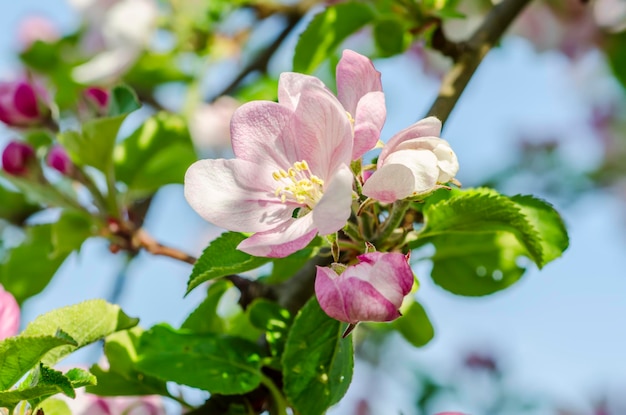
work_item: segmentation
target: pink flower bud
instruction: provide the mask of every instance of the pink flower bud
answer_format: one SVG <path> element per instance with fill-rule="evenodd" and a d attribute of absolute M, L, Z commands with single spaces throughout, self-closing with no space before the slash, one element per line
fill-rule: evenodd
<path fill-rule="evenodd" d="M 27 127 L 41 125 L 46 118 L 50 115 L 50 111 L 44 100 L 44 91 L 25 80 L 0 83 L 0 120 L 9 126 L 14 127 Z"/>
<path fill-rule="evenodd" d="M 58 145 L 52 147 L 48 153 L 46 160 L 47 165 L 58 171 L 64 175 L 70 175 L 73 169 L 73 165 L 67 153 L 63 147 Z"/>
<path fill-rule="evenodd" d="M 89 87 L 83 91 L 83 96 L 89 108 L 99 115 L 106 115 L 108 111 L 109 102 L 110 94 L 108 90 L 98 87 Z"/>
<path fill-rule="evenodd" d="M 29 145 L 23 142 L 15 141 L 11 141 L 5 148 L 2 154 L 2 165 L 5 172 L 11 175 L 18 176 L 25 175 L 28 171 L 28 167 L 31 162 L 35 160 L 35 153 L 33 148 Z"/>
<path fill-rule="evenodd" d="M 315 284 L 315 290 L 317 298 L 321 307 L 329 316 L 338 320 L 354 324 L 360 321 L 391 321 L 401 316 L 399 309 L 405 296 L 410 292 L 414 281 L 413 274 L 406 257 L 400 253 L 392 253 L 372 252 L 358 256 L 359 264 L 349 266 L 339 275 L 334 269 L 318 266 Z"/>
<path fill-rule="evenodd" d="M 12 294 L 4 290 L 1 284 L 0 286 L 0 340 L 16 335 L 18 333 L 20 320 L 20 309 L 18 304 Z"/>

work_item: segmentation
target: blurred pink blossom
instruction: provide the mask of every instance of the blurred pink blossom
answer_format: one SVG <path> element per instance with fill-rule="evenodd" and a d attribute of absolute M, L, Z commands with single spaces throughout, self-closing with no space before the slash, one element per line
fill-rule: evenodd
<path fill-rule="evenodd" d="M 16 335 L 18 333 L 20 321 L 20 309 L 18 303 L 11 293 L 7 292 L 0 284 L 0 340 Z"/>
<path fill-rule="evenodd" d="M 87 21 L 91 20 L 93 33 L 89 36 L 101 35 L 102 49 L 93 58 L 85 63 L 74 68 L 72 75 L 77 82 L 84 84 L 113 82 L 123 75 L 135 62 L 141 53 L 149 44 L 153 37 L 156 27 L 158 15 L 158 4 L 153 0 L 122 0 L 115 2 L 98 2 L 94 0 L 73 0 L 77 7 L 84 11 Z M 97 15 L 93 16 L 90 7 L 96 4 L 101 11 Z"/>
<path fill-rule="evenodd" d="M 40 87 L 34 83 L 25 79 L 5 82 L 0 82 L 0 121 L 11 127 L 28 127 L 40 125 L 50 116 L 50 110 L 45 99 L 45 91 Z"/>
<path fill-rule="evenodd" d="M 17 37 L 21 47 L 24 49 L 28 49 L 37 41 L 52 43 L 58 40 L 61 36 L 58 27 L 49 19 L 42 16 L 28 16 L 20 22 Z"/>
<path fill-rule="evenodd" d="M 159 396 L 152 395 L 146 396 L 128 396 L 102 397 L 87 393 L 82 389 L 76 389 L 76 398 L 72 400 L 68 398 L 63 399 L 68 403 L 73 415 L 166 415 L 162 400 Z"/>
<path fill-rule="evenodd" d="M 190 133 L 194 143 L 201 153 L 215 153 L 220 154 L 225 149 L 229 149 L 231 145 L 230 122 L 234 112 L 242 104 L 237 100 L 228 96 L 221 96 L 212 103 L 200 105 L 194 112 L 189 122 Z"/>

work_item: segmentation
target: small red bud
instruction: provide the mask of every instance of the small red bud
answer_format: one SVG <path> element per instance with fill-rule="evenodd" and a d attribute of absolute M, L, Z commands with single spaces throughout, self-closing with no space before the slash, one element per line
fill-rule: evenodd
<path fill-rule="evenodd" d="M 0 121 L 12 127 L 29 127 L 43 124 L 50 115 L 50 110 L 44 100 L 45 91 L 32 84 L 27 81 L 22 80 L 20 81 L 0 83 Z"/>
<path fill-rule="evenodd" d="M 52 147 L 48 153 L 46 160 L 47 165 L 58 171 L 65 176 L 70 175 L 73 169 L 73 165 L 67 153 L 63 147 L 58 145 Z"/>
<path fill-rule="evenodd" d="M 5 172 L 14 176 L 24 176 L 28 171 L 28 166 L 35 158 L 35 152 L 33 148 L 26 143 L 17 141 L 11 141 L 5 148 L 2 154 L 2 166 Z"/>
<path fill-rule="evenodd" d="M 108 109 L 110 94 L 108 90 L 98 87 L 89 87 L 83 91 L 83 96 L 89 108 L 95 111 L 99 115 L 107 115 Z"/>

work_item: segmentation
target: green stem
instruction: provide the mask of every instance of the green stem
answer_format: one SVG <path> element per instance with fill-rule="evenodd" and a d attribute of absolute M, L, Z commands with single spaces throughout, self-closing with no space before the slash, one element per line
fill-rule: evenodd
<path fill-rule="evenodd" d="M 267 388 L 272 396 L 274 405 L 273 409 L 271 412 L 272 415 L 287 415 L 287 402 L 284 397 L 282 393 L 276 386 L 272 380 L 268 376 L 262 375 L 261 381 L 263 385 Z"/>
<path fill-rule="evenodd" d="M 102 194 L 102 193 L 93 180 L 85 171 L 77 166 L 75 166 L 76 172 L 76 178 L 84 185 L 94 198 L 95 203 L 98 207 L 102 213 L 108 211 L 108 203 Z"/>
<path fill-rule="evenodd" d="M 357 242 L 363 242 L 364 240 L 362 235 L 361 234 L 360 230 L 357 225 L 352 222 L 348 222 L 344 228 L 343 227 L 343 232 L 354 241 Z"/>
<path fill-rule="evenodd" d="M 388 238 L 399 226 L 402 222 L 408 209 L 410 206 L 410 202 L 407 200 L 397 200 L 392 206 L 392 208 L 388 217 L 382 225 L 382 226 L 373 242 L 375 246 L 377 246 Z"/>
<path fill-rule="evenodd" d="M 118 205 L 117 196 L 117 192 L 113 164 L 111 163 L 107 172 L 105 175 L 106 176 L 107 192 L 107 202 L 108 212 L 111 217 L 117 219 L 121 219 L 122 216 L 120 208 Z"/>

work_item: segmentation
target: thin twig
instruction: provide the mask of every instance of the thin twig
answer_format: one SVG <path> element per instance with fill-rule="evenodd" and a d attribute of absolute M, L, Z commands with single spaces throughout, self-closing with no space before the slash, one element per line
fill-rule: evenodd
<path fill-rule="evenodd" d="M 234 80 L 230 82 L 227 86 L 207 101 L 212 102 L 221 96 L 232 94 L 242 81 L 251 73 L 257 71 L 265 71 L 271 58 L 282 43 L 295 27 L 300 20 L 302 16 L 294 13 L 286 15 L 287 21 L 287 25 L 272 43 L 252 60 L 249 64 L 244 67 Z"/>
<path fill-rule="evenodd" d="M 465 44 L 454 65 L 444 78 L 437 98 L 427 114 L 437 116 L 444 124 L 449 116 L 474 73 L 484 57 L 499 40 L 505 31 L 530 0 L 504 0 L 493 7 L 486 17 L 483 23 Z"/>
<path fill-rule="evenodd" d="M 160 244 L 143 229 L 138 229 L 133 236 L 133 245 L 138 248 L 142 248 L 155 255 L 165 256 L 185 262 L 194 266 L 198 259 L 180 250 Z"/>

